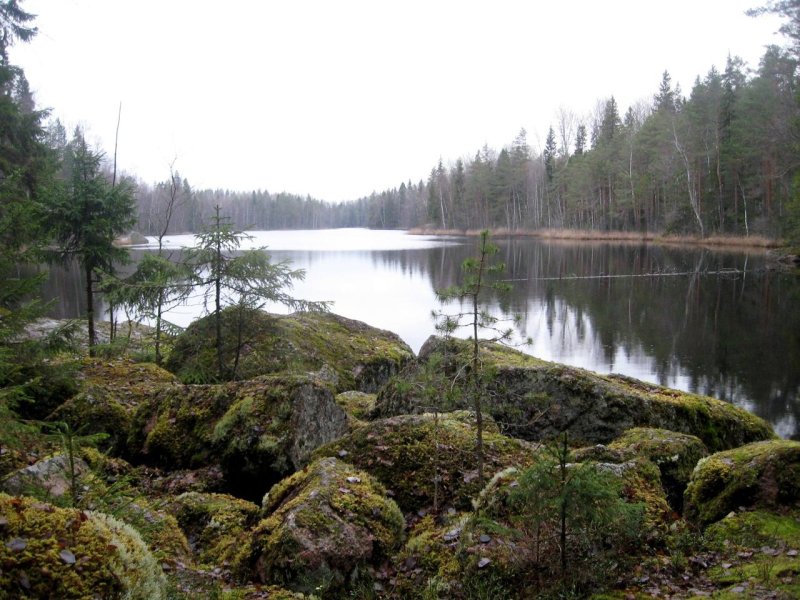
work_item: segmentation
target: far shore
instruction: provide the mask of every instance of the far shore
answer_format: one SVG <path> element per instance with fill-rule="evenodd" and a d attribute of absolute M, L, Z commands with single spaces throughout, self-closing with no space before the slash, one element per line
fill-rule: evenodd
<path fill-rule="evenodd" d="M 712 235 L 705 237 L 694 235 L 676 235 L 653 232 L 606 231 L 567 229 L 508 230 L 504 228 L 490 229 L 490 233 L 494 238 L 529 237 L 550 240 L 586 241 L 604 241 L 674 245 L 684 245 L 775 249 L 786 245 L 782 240 L 759 236 Z M 426 228 L 409 229 L 408 234 L 421 235 L 442 235 L 479 236 L 481 230 L 462 230 Z"/>

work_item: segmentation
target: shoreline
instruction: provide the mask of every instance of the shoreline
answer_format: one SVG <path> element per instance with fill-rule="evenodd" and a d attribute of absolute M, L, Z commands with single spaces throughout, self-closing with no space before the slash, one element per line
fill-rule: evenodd
<path fill-rule="evenodd" d="M 489 229 L 491 237 L 500 238 L 526 237 L 546 240 L 642 243 L 664 245 L 680 245 L 771 249 L 785 247 L 786 243 L 780 240 L 759 236 L 713 235 L 706 237 L 694 235 L 677 235 L 649 232 L 604 231 L 565 229 L 513 230 L 501 228 Z M 407 231 L 412 235 L 450 235 L 476 237 L 480 235 L 481 230 L 440 229 L 436 228 L 414 228 Z"/>

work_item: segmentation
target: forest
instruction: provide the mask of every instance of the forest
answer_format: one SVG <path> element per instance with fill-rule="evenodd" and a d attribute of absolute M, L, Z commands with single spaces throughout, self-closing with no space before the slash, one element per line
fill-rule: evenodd
<path fill-rule="evenodd" d="M 363 227 L 393 229 L 477 230 L 484 228 L 519 230 L 564 228 L 600 231 L 656 232 L 669 234 L 795 237 L 800 209 L 796 195 L 798 126 L 797 49 L 769 46 L 755 70 L 735 56 L 729 56 L 722 72 L 713 66 L 704 77 L 698 76 L 687 96 L 665 71 L 651 101 L 643 101 L 627 108 L 619 106 L 614 97 L 599 99 L 591 115 L 583 116 L 561 108 L 541 150 L 532 147 L 524 128 L 509 144 L 499 150 L 485 146 L 470 156 L 434 165 L 426 178 L 408 181 L 350 202 L 334 203 L 284 192 L 193 189 L 177 172 L 161 183 L 138 185 L 138 227 L 144 234 L 154 234 L 160 205 L 178 186 L 181 198 L 170 232 L 199 231 L 219 204 L 238 227 L 258 229 L 305 229 L 339 227 Z"/>

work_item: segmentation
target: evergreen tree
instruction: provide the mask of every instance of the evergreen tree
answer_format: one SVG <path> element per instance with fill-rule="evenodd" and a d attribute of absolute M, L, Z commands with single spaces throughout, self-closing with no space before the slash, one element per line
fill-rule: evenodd
<path fill-rule="evenodd" d="M 217 356 L 217 379 L 222 380 L 235 377 L 235 369 L 241 344 L 236 345 L 236 355 L 232 372 L 227 371 L 223 349 L 222 309 L 231 304 L 236 305 L 240 324 L 247 311 L 261 308 L 268 303 L 276 303 L 294 310 L 327 310 L 329 303 L 308 301 L 295 298 L 289 293 L 295 281 L 302 280 L 306 273 L 302 270 L 291 270 L 288 261 L 273 263 L 264 248 L 240 251 L 241 242 L 250 238 L 247 234 L 233 228 L 228 219 L 221 216 L 219 206 L 216 206 L 211 224 L 198 237 L 197 245 L 187 253 L 187 262 L 194 270 L 196 282 L 204 287 L 204 299 L 207 312 L 214 316 L 215 344 Z M 241 327 L 237 334 L 242 335 Z"/>
<path fill-rule="evenodd" d="M 96 341 L 94 308 L 97 279 L 102 272 L 112 273 L 115 265 L 126 262 L 128 258 L 128 250 L 115 245 L 115 239 L 122 234 L 128 232 L 135 222 L 135 210 L 132 184 L 125 179 L 114 187 L 101 169 L 102 154 L 89 149 L 81 129 L 77 129 L 67 149 L 66 166 L 69 177 L 56 191 L 49 207 L 49 222 L 62 259 L 76 258 L 84 269 L 89 347 L 90 355 L 94 356 Z"/>

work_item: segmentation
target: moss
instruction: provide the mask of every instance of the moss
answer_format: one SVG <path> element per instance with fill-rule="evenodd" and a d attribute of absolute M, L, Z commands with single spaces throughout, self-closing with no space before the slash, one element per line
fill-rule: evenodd
<path fill-rule="evenodd" d="M 395 503 L 385 497 L 385 489 L 367 474 L 332 457 L 317 461 L 278 484 L 265 496 L 262 510 L 265 517 L 253 531 L 251 540 L 252 554 L 235 569 L 244 573 L 249 565 L 262 582 L 282 584 L 299 591 L 310 591 L 323 584 L 339 589 L 365 565 L 376 565 L 387 558 L 400 543 L 404 526 L 403 517 Z"/>
<path fill-rule="evenodd" d="M 214 494 L 189 492 L 167 502 L 167 506 L 175 516 L 181 528 L 185 533 L 198 561 L 202 564 L 224 567 L 237 562 L 239 555 L 247 545 L 248 530 L 257 523 L 259 515 L 259 506 L 226 494 Z"/>
<path fill-rule="evenodd" d="M 470 509 L 472 498 L 481 490 L 475 465 L 475 429 L 468 421 L 473 419 L 460 412 L 451 417 L 448 412 L 437 416 L 430 414 L 401 416 L 375 421 L 318 450 L 314 456 L 339 456 L 368 472 L 384 484 L 402 509 L 408 513 L 432 506 L 436 496 L 440 508 L 450 506 L 460 509 Z M 524 465 L 530 463 L 531 447 L 524 442 L 493 433 L 490 426 L 484 434 L 484 470 L 488 476 L 510 465 Z"/>
<path fill-rule="evenodd" d="M 685 494 L 685 512 L 688 519 L 697 525 L 705 526 L 718 520 L 741 506 L 768 508 L 795 505 L 800 498 L 800 442 L 784 440 L 776 440 L 755 443 L 712 455 L 700 461 L 694 471 Z"/>
<path fill-rule="evenodd" d="M 166 581 L 158 565 L 137 533 L 129 527 L 102 513 L 57 508 L 25 497 L 12 497 L 0 494 L 0 516 L 3 520 L 0 530 L 3 538 L 0 547 L 0 588 L 11 595 L 47 598 L 104 598 L 157 599 L 165 597 Z"/>

